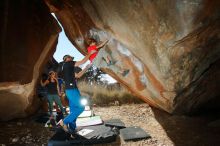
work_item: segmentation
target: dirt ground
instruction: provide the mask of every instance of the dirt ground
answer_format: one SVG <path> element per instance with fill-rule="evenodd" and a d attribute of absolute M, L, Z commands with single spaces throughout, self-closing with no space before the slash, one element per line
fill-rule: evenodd
<path fill-rule="evenodd" d="M 132 126 L 138 126 L 145 130 L 146 132 L 150 134 L 152 138 L 145 140 L 126 142 L 119 137 L 116 142 L 105 145 L 112 146 L 118 145 L 125 146 L 174 146 L 172 145 L 181 146 L 214 146 L 220 145 L 220 128 L 219 123 L 212 122 L 218 120 L 219 116 L 214 115 L 205 116 L 203 115 L 191 117 L 185 116 L 171 115 L 159 110 L 150 107 L 146 104 L 128 104 L 126 105 L 117 106 L 99 107 L 94 107 L 94 111 L 96 115 L 100 115 L 103 120 L 113 119 L 117 118 L 123 121 L 127 127 Z M 29 117 L 29 118 L 10 121 L 11 122 L 4 122 L 0 123 L 0 146 L 6 146 L 10 145 L 19 146 L 17 145 L 26 146 L 40 146 L 47 145 L 47 141 L 55 132 L 48 129 L 50 128 L 45 128 L 43 124 L 36 122 L 34 117 Z"/>

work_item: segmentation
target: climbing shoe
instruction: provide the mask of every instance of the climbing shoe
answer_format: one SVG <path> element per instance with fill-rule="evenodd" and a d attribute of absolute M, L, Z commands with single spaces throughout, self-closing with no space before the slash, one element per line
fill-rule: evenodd
<path fill-rule="evenodd" d="M 118 61 L 114 61 L 110 60 L 110 61 L 107 65 L 107 66 L 116 65 L 114 64 Z"/>
<path fill-rule="evenodd" d="M 131 70 L 128 69 L 123 71 L 122 76 L 126 76 L 129 72 Z"/>

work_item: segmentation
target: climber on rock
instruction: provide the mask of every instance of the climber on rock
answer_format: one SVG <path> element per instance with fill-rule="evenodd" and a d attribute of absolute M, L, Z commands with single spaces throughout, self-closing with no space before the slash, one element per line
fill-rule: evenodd
<path fill-rule="evenodd" d="M 106 45 L 109 40 L 107 40 L 101 43 L 102 44 L 97 44 L 97 41 L 95 39 L 91 38 L 89 38 L 88 41 L 88 45 L 89 45 L 87 49 L 88 53 L 91 53 L 91 55 L 89 59 L 93 65 L 97 67 L 98 68 L 102 68 L 100 67 L 106 68 L 104 67 L 109 68 L 115 72 L 115 73 L 119 73 L 123 76 L 125 76 L 129 73 L 129 69 L 123 69 L 118 66 L 115 65 L 115 63 L 117 63 L 112 61 L 110 56 L 109 55 L 103 47 Z"/>

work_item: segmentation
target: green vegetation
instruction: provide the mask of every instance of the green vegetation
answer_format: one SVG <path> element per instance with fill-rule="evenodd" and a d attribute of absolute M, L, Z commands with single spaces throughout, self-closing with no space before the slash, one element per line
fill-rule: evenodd
<path fill-rule="evenodd" d="M 118 84 L 112 85 L 98 85 L 96 84 L 90 85 L 87 83 L 83 81 L 82 81 L 78 83 L 78 86 L 81 92 L 87 94 L 91 97 L 94 104 L 101 106 L 112 105 L 117 105 L 129 103 L 143 103 L 143 101 L 139 99 L 139 98 L 132 95 L 129 91 L 122 87 Z"/>

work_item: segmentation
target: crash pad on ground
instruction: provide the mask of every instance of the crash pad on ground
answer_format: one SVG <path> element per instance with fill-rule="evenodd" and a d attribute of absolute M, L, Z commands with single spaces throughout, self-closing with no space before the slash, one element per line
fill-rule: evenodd
<path fill-rule="evenodd" d="M 103 122 L 100 116 L 95 116 L 91 117 L 79 118 L 77 118 L 76 123 L 77 127 L 82 127 L 96 125 L 102 124 Z"/>
<path fill-rule="evenodd" d="M 125 126 L 124 122 L 123 122 L 119 119 L 111 119 L 109 120 L 108 120 L 104 122 L 106 126 L 114 127 L 121 128 L 125 128 Z"/>
<path fill-rule="evenodd" d="M 141 128 L 137 126 L 132 126 L 134 127 L 129 127 L 122 129 L 120 129 L 120 135 L 124 141 L 136 140 L 145 139 L 151 138 L 152 137 Z"/>
<path fill-rule="evenodd" d="M 70 137 L 70 134 L 66 133 L 62 130 L 57 131 L 53 136 L 48 142 L 48 146 L 61 146 L 80 145 L 84 145 L 97 144 L 108 143 L 116 141 L 116 138 L 117 136 L 111 128 L 104 125 L 98 125 L 94 126 L 86 127 L 80 130 L 75 134 L 74 135 L 75 138 L 74 139 Z"/>

